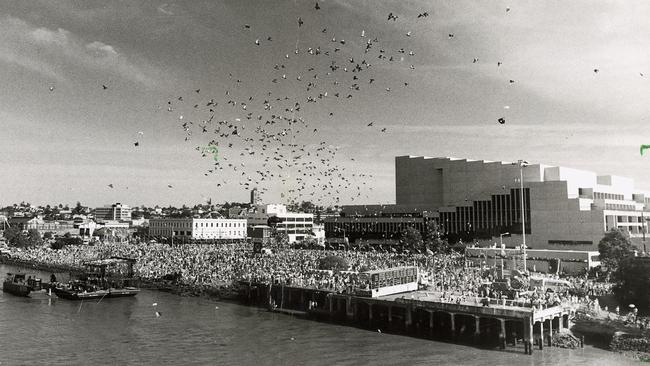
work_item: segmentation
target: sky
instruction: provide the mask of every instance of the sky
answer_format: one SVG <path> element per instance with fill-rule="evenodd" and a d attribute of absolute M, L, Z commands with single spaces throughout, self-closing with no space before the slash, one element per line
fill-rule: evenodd
<path fill-rule="evenodd" d="M 476 159 L 514 161 L 518 159 L 634 178 L 637 188 L 650 189 L 649 156 L 640 154 L 640 144 L 649 144 L 650 45 L 650 4 L 646 1 L 432 1 L 328 0 L 314 1 L 252 0 L 140 1 L 4 0 L 0 4 L 0 205 L 25 201 L 35 204 L 69 203 L 97 206 L 118 202 L 131 205 L 173 205 L 246 200 L 253 185 L 264 189 L 263 201 L 282 203 L 292 198 L 324 204 L 394 203 L 394 157 L 402 155 L 447 156 Z M 253 156 L 244 148 L 260 149 L 262 142 L 202 133 L 199 125 L 208 118 L 206 102 L 215 99 L 214 120 L 238 125 L 243 135 L 254 137 L 253 130 L 264 124 L 270 111 L 262 109 L 263 99 L 269 99 L 279 114 L 284 112 L 277 97 L 300 102 L 300 109 L 285 113 L 301 120 L 301 131 L 295 124 L 286 143 L 298 144 L 315 161 L 317 148 L 324 146 L 337 154 L 327 162 L 346 178 L 332 187 L 313 186 L 317 173 L 296 182 L 299 167 L 262 166 L 261 150 Z M 218 139 L 220 169 L 214 169 L 214 158 L 201 156 L 201 150 L 212 139 Z M 242 177 L 251 177 L 257 169 L 275 173 L 273 178 L 243 186 Z M 353 82 L 351 72 L 341 72 L 363 60 L 369 63 Z M 306 181 L 313 188 L 296 193 L 295 189 Z M 328 91 L 327 96 L 310 103 L 307 98 Z M 192 120 L 191 137 L 181 125 Z M 307 52 L 319 46 L 323 52 L 316 57 Z M 327 75 L 333 61 L 342 68 Z M 319 86 L 306 91 L 308 79 Z M 368 40 L 373 43 L 369 53 L 363 53 Z M 239 102 L 235 108 L 225 103 L 230 99 Z M 228 168 L 228 163 L 241 167 L 237 171 Z M 361 90 L 348 89 L 355 82 Z M 398 17 L 388 21 L 389 12 Z"/>

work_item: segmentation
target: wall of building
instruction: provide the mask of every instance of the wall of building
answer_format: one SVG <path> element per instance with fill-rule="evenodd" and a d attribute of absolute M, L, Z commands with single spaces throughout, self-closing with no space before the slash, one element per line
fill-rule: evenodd
<path fill-rule="evenodd" d="M 149 231 L 150 235 L 155 236 L 171 237 L 173 232 L 174 237 L 177 237 L 200 240 L 219 239 L 245 239 L 247 236 L 247 219 L 181 219 L 165 218 L 163 219 L 151 219 L 149 225 Z"/>

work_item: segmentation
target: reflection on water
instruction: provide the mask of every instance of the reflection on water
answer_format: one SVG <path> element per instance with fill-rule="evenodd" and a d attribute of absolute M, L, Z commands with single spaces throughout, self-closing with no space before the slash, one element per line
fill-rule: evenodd
<path fill-rule="evenodd" d="M 0 365 L 199 365 L 463 365 L 630 365 L 638 363 L 609 352 L 589 347 L 578 350 L 546 349 L 542 351 L 536 350 L 533 356 L 524 355 L 523 351 L 511 352 L 493 351 L 408 337 L 368 331 L 356 328 L 293 318 L 231 303 L 221 303 L 199 298 L 185 298 L 162 292 L 144 290 L 134 298 L 105 299 L 101 301 L 70 301 L 47 297 L 21 298 L 0 292 Z M 15 271 L 16 267 L 0 265 L 0 273 Z M 38 272 L 39 276 L 47 282 L 50 273 Z M 57 274 L 58 279 L 66 279 L 66 274 Z M 156 317 L 157 310 L 162 316 Z"/>

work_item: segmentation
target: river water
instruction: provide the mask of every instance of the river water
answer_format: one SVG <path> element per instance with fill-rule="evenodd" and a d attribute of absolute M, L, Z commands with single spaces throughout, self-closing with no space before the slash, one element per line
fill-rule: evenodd
<path fill-rule="evenodd" d="M 31 298 L 22 298 L 0 292 L 0 365 L 299 365 L 571 365 L 631 365 L 640 363 L 619 355 L 589 346 L 576 350 L 550 349 L 536 350 L 532 356 L 525 355 L 521 349 L 508 351 L 490 350 L 370 331 L 347 326 L 316 322 L 268 312 L 262 309 L 198 298 L 182 297 L 162 292 L 144 290 L 134 298 L 110 299 L 76 302 L 38 294 Z M 28 274 L 36 274 L 48 282 L 50 273 L 25 270 Z M 16 267 L 0 264 L 0 273 L 18 271 Z M 59 280 L 66 279 L 66 274 L 57 274 Z"/>

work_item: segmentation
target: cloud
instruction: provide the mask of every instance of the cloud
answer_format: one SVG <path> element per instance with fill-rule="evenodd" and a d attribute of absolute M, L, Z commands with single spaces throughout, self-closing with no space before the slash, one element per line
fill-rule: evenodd
<path fill-rule="evenodd" d="M 97 54 L 110 57 L 118 55 L 117 51 L 111 46 L 98 41 L 93 42 L 86 45 L 86 49 Z"/>
<path fill-rule="evenodd" d="M 93 73 L 100 72 L 116 75 L 142 84 L 148 87 L 154 87 L 157 83 L 158 70 L 141 60 L 137 60 L 122 53 L 114 46 L 98 40 L 87 41 L 67 30 L 61 28 L 53 29 L 42 27 L 37 27 L 18 18 L 7 16 L 0 19 L 0 61 L 22 66 L 29 70 L 37 72 L 44 76 L 58 80 L 67 80 L 79 77 L 79 67 Z"/>

